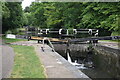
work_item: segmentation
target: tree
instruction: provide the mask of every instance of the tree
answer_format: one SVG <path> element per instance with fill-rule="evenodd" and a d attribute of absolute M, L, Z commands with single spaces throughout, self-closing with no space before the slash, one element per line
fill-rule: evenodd
<path fill-rule="evenodd" d="M 2 30 L 3 30 L 3 34 L 5 31 L 10 30 L 21 27 L 23 23 L 22 23 L 22 14 L 23 12 L 22 12 L 21 2 L 7 2 L 5 3 L 5 7 L 6 7 L 5 11 L 4 12 L 6 11 L 7 13 L 9 13 L 9 17 L 6 16 L 6 15 L 3 16 L 2 19 L 3 22 L 2 22 L 2 28 L 3 28 Z M 6 10 L 7 10 L 7 11 Z M 8 11 L 9 11 L 9 12 Z"/>
<path fill-rule="evenodd" d="M 4 2 L 1 2 L 2 8 L 1 6 L 2 10 L 1 9 L 2 13 L 2 17 L 5 18 L 5 19 L 10 17 L 10 11 L 6 5 L 8 3 Z"/>
<path fill-rule="evenodd" d="M 30 13 L 23 13 L 23 26 L 27 26 L 29 24 L 30 25 L 28 22 L 28 14 Z"/>
<path fill-rule="evenodd" d="M 46 16 L 44 14 L 44 8 L 43 4 L 45 3 L 39 3 L 33 2 L 31 6 L 30 5 L 30 9 L 31 13 L 30 12 L 31 16 L 33 16 L 32 20 L 33 19 L 32 25 L 35 26 L 39 26 L 41 28 L 46 27 Z"/>
<path fill-rule="evenodd" d="M 29 13 L 30 12 L 30 8 L 27 6 L 24 10 L 24 12 L 28 12 Z"/>

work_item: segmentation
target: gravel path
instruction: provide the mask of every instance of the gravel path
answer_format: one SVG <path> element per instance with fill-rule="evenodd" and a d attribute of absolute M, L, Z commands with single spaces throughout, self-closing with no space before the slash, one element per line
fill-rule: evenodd
<path fill-rule="evenodd" d="M 2 67 L 2 74 L 2 78 L 9 78 L 13 67 L 14 61 L 14 55 L 15 57 L 13 48 L 10 47 L 10 46 L 3 44 L 1 45 L 2 49 L 2 66 L 1 65 L 0 68 Z"/>
<path fill-rule="evenodd" d="M 0 80 L 2 79 L 2 39 L 0 37 Z"/>

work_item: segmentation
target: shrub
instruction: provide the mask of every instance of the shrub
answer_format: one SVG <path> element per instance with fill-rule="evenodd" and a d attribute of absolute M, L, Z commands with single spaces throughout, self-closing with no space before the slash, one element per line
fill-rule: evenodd
<path fill-rule="evenodd" d="M 6 34 L 12 34 L 12 32 L 13 31 L 10 30 L 6 31 L 5 35 Z"/>

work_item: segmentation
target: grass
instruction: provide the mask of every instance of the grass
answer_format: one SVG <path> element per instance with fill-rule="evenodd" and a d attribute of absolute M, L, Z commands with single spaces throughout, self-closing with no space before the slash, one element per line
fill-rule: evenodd
<path fill-rule="evenodd" d="M 12 45 L 13 49 L 14 47 L 15 55 L 14 66 L 13 71 L 11 75 L 11 78 L 45 78 L 44 69 L 42 66 L 42 65 L 39 60 L 39 59 L 36 55 L 35 50 L 34 52 L 34 47 L 30 46 L 26 46 Z"/>
<path fill-rule="evenodd" d="M 103 41 L 114 42 L 119 42 L 120 44 L 120 40 L 100 40 Z"/>
<path fill-rule="evenodd" d="M 4 41 L 4 43 L 10 43 L 20 41 L 26 41 L 28 40 L 22 39 L 14 39 L 6 38 L 4 35 L 2 38 Z"/>

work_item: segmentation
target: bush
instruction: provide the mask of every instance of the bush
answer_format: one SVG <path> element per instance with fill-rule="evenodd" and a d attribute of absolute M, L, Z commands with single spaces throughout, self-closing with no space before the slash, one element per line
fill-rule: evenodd
<path fill-rule="evenodd" d="M 10 30 L 6 31 L 5 35 L 6 34 L 12 34 L 12 32 L 13 31 Z"/>
<path fill-rule="evenodd" d="M 15 34 L 15 35 L 19 33 L 19 29 L 14 29 L 6 31 L 6 34 Z"/>
<path fill-rule="evenodd" d="M 115 31 L 113 32 L 112 32 L 111 36 L 120 36 L 120 31 Z"/>
<path fill-rule="evenodd" d="M 18 29 L 15 29 L 11 30 L 13 34 L 16 34 L 20 31 Z"/>

